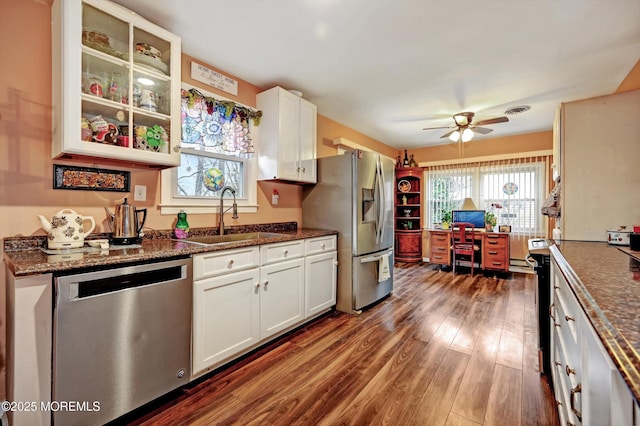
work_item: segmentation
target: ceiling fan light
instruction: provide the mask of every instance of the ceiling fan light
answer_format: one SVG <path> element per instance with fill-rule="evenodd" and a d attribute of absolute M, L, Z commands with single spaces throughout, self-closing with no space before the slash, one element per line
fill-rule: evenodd
<path fill-rule="evenodd" d="M 458 141 L 460 136 L 460 133 L 457 129 L 450 134 L 449 139 L 454 142 L 456 142 Z"/>
<path fill-rule="evenodd" d="M 466 128 L 462 133 L 462 142 L 467 142 L 472 140 L 474 136 L 474 132 L 469 128 Z"/>

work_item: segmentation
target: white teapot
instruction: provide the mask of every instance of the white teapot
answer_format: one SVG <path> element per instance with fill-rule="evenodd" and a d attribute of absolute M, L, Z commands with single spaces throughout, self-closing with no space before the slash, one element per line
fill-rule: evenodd
<path fill-rule="evenodd" d="M 44 216 L 38 215 L 44 230 L 48 232 L 48 248 L 53 249 L 71 248 L 82 247 L 84 244 L 84 238 L 94 230 L 95 226 L 95 221 L 93 217 L 89 216 L 83 216 L 70 209 L 63 209 L 54 215 L 50 223 Z M 84 221 L 90 221 L 90 227 L 86 232 L 84 229 Z"/>

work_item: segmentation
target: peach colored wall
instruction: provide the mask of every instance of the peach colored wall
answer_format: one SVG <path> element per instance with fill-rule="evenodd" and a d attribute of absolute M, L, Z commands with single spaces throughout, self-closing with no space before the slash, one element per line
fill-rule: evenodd
<path fill-rule="evenodd" d="M 348 140 L 368 147 L 380 153 L 395 159 L 397 153 L 397 149 L 389 146 L 341 124 L 324 116 L 318 115 L 317 131 L 318 137 L 317 143 L 318 147 L 317 154 L 319 158 L 336 155 L 337 150 L 333 143 L 333 139 L 338 138 L 344 138 Z"/>
<path fill-rule="evenodd" d="M 640 60 L 638 60 L 627 76 L 623 81 L 615 92 L 615 93 L 619 93 L 632 90 L 639 89 L 640 87 Z"/>
<path fill-rule="evenodd" d="M 463 144 L 463 158 L 479 157 L 483 156 L 504 154 L 543 150 L 551 150 L 553 142 L 553 135 L 551 130 L 546 131 L 488 139 L 481 139 L 469 142 Z M 451 160 L 460 158 L 458 144 L 454 143 L 446 144 L 417 149 L 409 150 L 409 154 L 414 154 L 414 158 L 418 163 L 428 161 Z"/>

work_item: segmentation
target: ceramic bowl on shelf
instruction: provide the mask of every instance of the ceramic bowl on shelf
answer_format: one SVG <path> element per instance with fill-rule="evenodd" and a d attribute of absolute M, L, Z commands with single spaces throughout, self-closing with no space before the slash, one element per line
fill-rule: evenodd
<path fill-rule="evenodd" d="M 157 60 L 161 60 L 162 54 L 160 50 L 151 45 L 147 43 L 137 43 L 135 49 L 135 53 L 139 53 Z"/>

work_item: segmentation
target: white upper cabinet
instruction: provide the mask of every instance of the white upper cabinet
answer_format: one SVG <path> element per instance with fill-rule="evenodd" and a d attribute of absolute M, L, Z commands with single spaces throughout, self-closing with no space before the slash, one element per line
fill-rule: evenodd
<path fill-rule="evenodd" d="M 263 113 L 259 131 L 260 144 L 259 155 L 259 180 L 272 180 L 276 179 L 307 183 L 315 183 L 317 179 L 316 159 L 317 121 L 317 107 L 299 96 L 279 87 L 275 87 L 257 95 L 257 106 Z"/>
<path fill-rule="evenodd" d="M 106 0 L 55 0 L 52 7 L 52 45 L 53 157 L 71 156 L 105 158 L 162 167 L 178 166 L 180 160 L 180 75 L 181 55 L 180 38 L 116 4 Z"/>

